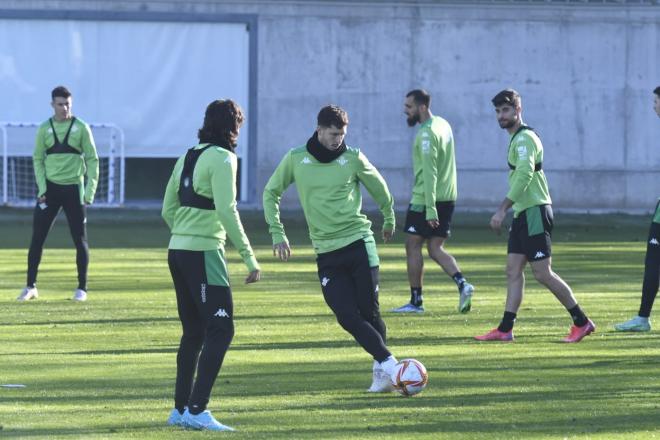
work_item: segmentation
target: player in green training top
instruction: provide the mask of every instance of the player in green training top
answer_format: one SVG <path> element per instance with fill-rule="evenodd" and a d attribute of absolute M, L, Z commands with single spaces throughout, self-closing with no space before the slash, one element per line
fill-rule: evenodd
<path fill-rule="evenodd" d="M 347 131 L 348 117 L 345 110 L 331 104 L 321 109 L 317 118 L 318 125 L 315 132 L 305 145 L 291 150 L 285 155 L 266 185 L 263 196 L 264 213 L 273 239 L 273 251 L 282 261 L 288 261 L 291 251 L 280 218 L 279 206 L 282 194 L 291 184 L 295 183 L 317 257 L 318 275 L 325 301 L 334 313 L 339 323 L 373 358 L 373 380 L 369 392 L 392 392 L 391 376 L 397 361 L 386 346 L 386 327 L 379 312 L 378 289 L 379 261 L 370 221 L 361 212 L 362 202 L 360 184 L 364 186 L 377 203 L 384 218 L 383 237 L 385 242 L 391 238 L 395 224 L 392 198 L 385 182 L 377 170 L 358 149 L 346 146 L 344 139 Z"/>
<path fill-rule="evenodd" d="M 57 86 L 51 93 L 54 116 L 42 123 L 37 132 L 33 160 L 33 164 L 37 187 L 37 199 L 33 217 L 33 230 L 28 256 L 27 284 L 17 299 L 23 301 L 38 298 L 38 293 L 36 285 L 37 274 L 46 238 L 60 210 L 64 210 L 76 249 L 76 259 L 78 278 L 78 286 L 74 291 L 73 300 L 84 302 L 87 298 L 87 277 L 89 254 L 86 230 L 86 205 L 93 203 L 99 172 L 99 162 L 93 137 L 89 126 L 84 121 L 72 115 L 72 95 L 65 86 Z"/>
<path fill-rule="evenodd" d="M 391 311 L 402 313 L 419 313 L 424 312 L 422 290 L 424 264 L 422 250 L 425 240 L 429 256 L 454 280 L 458 288 L 459 298 L 458 312 L 467 313 L 471 308 L 471 302 L 474 288 L 462 274 L 453 256 L 446 252 L 443 246 L 450 234 L 450 225 L 457 196 L 456 167 L 453 134 L 449 123 L 441 117 L 432 115 L 430 107 L 431 98 L 427 91 L 417 89 L 409 92 L 406 96 L 404 107 L 408 125 L 413 126 L 420 124 L 413 147 L 413 159 L 414 183 L 411 200 L 403 229 L 407 234 L 406 242 L 407 270 L 411 293 L 411 302 Z"/>
<path fill-rule="evenodd" d="M 645 260 L 645 268 L 642 289 L 642 296 L 639 311 L 637 316 L 623 323 L 615 325 L 615 330 L 620 331 L 645 332 L 651 330 L 650 316 L 655 298 L 659 289 L 660 279 L 660 200 L 659 198 L 651 224 L 647 241 L 647 248 Z M 660 118 L 660 86 L 654 89 L 654 110 Z"/>
<path fill-rule="evenodd" d="M 524 287 L 524 269 L 528 262 L 537 281 L 549 289 L 570 313 L 573 323 L 569 334 L 563 341 L 569 343 L 578 342 L 595 330 L 595 326 L 579 307 L 571 289 L 551 268 L 551 233 L 553 226 L 553 215 L 547 181 L 542 168 L 543 158 L 543 147 L 539 138 L 532 128 L 524 124 L 522 118 L 522 108 L 520 95 L 514 90 L 506 89 L 497 94 L 492 100 L 500 127 L 507 130 L 511 136 L 508 149 L 509 183 L 509 191 L 495 214 L 491 218 L 490 225 L 493 230 L 499 233 L 504 219 L 509 208 L 513 208 L 513 220 L 509 234 L 507 264 L 507 295 L 504 315 L 499 326 L 484 335 L 475 337 L 479 340 L 489 340 L 510 341 L 514 339 L 512 328 L 523 297 Z"/>
<path fill-rule="evenodd" d="M 215 100 L 207 106 L 203 126 L 198 133 L 199 143 L 177 161 L 167 186 L 163 202 L 162 215 L 171 231 L 168 255 L 168 262 L 176 293 L 178 312 L 183 331 L 177 357 L 177 372 L 175 390 L 175 404 L 167 423 L 197 429 L 220 431 L 234 430 L 217 421 L 206 408 L 212 388 L 234 334 L 232 293 L 230 287 L 224 250 L 227 236 L 232 240 L 250 273 L 244 283 L 253 283 L 260 279 L 259 266 L 243 229 L 236 205 L 236 188 L 237 158 L 234 152 L 243 117 L 241 109 L 233 100 Z"/>

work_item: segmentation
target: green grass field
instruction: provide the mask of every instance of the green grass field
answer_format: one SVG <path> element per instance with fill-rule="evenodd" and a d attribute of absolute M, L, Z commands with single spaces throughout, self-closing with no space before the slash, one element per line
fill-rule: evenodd
<path fill-rule="evenodd" d="M 456 314 L 457 295 L 453 283 L 427 260 L 424 316 L 399 316 L 384 312 L 390 347 L 398 358 L 415 357 L 426 365 L 431 380 L 427 389 L 417 397 L 365 394 L 371 378 L 371 359 L 341 330 L 322 299 L 313 256 L 300 215 L 290 214 L 288 221 L 294 254 L 290 263 L 275 262 L 260 213 L 242 215 L 263 270 L 262 282 L 248 286 L 241 284 L 246 271 L 232 248 L 228 254 L 234 289 L 236 335 L 215 386 L 210 406 L 217 418 L 239 430 L 233 434 L 188 432 L 163 425 L 172 406 L 176 353 L 180 329 L 166 258 L 168 234 L 155 211 L 91 211 L 88 218 L 91 252 L 89 301 L 81 304 L 69 301 L 75 284 L 75 259 L 64 218 L 60 218 L 47 242 L 39 277 L 40 300 L 21 304 L 14 301 L 24 284 L 31 212 L 0 209 L 0 383 L 26 384 L 22 389 L 0 388 L 0 438 L 128 438 L 151 439 L 212 437 L 294 439 L 477 439 L 637 439 L 660 438 L 660 333 L 620 334 L 613 332 L 612 325 L 635 314 L 639 301 L 648 218 L 618 216 L 596 217 L 558 215 L 554 244 L 555 270 L 570 283 L 587 314 L 598 324 L 597 332 L 578 345 L 561 344 L 571 320 L 560 304 L 528 275 L 527 292 L 515 331 L 515 344 L 478 343 L 470 338 L 498 324 L 504 303 L 506 238 L 488 232 L 486 214 L 459 214 L 455 220 L 454 235 L 448 247 L 477 289 L 471 314 Z M 393 243 L 381 246 L 381 308 L 385 311 L 408 300 L 402 233 Z"/>

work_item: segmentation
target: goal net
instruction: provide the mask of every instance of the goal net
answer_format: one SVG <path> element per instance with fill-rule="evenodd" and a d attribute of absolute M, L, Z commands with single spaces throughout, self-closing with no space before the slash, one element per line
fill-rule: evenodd
<path fill-rule="evenodd" d="M 32 157 L 37 129 L 41 123 L 0 122 L 0 134 L 2 161 L 2 167 L 0 171 L 0 200 L 3 205 L 16 206 L 28 206 L 34 204 L 37 194 L 37 188 L 34 175 Z M 109 123 L 89 123 L 93 134 L 99 158 L 99 176 L 94 205 L 112 207 L 121 206 L 124 202 L 124 138 L 123 131 L 116 125 Z"/>

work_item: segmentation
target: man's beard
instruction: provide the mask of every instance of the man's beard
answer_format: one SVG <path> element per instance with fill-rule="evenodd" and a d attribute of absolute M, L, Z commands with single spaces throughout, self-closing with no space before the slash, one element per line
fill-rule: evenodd
<path fill-rule="evenodd" d="M 502 121 L 498 121 L 501 128 L 504 129 L 508 129 L 512 127 L 516 124 L 516 120 L 514 119 L 512 120 Z"/>
<path fill-rule="evenodd" d="M 415 126 L 420 120 L 418 113 L 417 115 L 414 115 L 407 118 L 407 124 L 411 127 Z"/>

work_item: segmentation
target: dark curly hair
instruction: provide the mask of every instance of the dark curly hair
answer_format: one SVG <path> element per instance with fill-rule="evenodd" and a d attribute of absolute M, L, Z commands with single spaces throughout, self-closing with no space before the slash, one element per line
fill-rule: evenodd
<path fill-rule="evenodd" d="M 233 152 L 236 146 L 240 128 L 244 121 L 244 116 L 241 107 L 230 99 L 225 100 L 216 100 L 212 102 L 207 106 L 204 119 L 203 127 L 199 129 L 198 134 L 199 142 L 214 144 Z"/>

